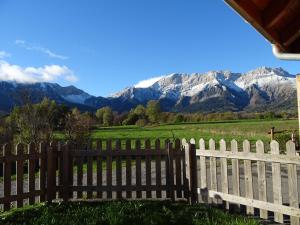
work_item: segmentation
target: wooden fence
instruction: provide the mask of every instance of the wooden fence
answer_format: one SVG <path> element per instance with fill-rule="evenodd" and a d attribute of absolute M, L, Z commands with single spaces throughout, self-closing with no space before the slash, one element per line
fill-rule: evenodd
<path fill-rule="evenodd" d="M 189 151 L 185 153 L 181 146 L 180 140 L 176 140 L 172 144 L 168 139 L 163 143 L 158 140 L 151 144 L 150 140 L 132 142 L 130 139 L 125 142 L 108 140 L 104 141 L 99 140 L 91 145 L 88 149 L 79 149 L 67 144 L 53 143 L 48 146 L 41 144 L 37 146 L 32 144 L 27 146 L 20 144 L 13 149 L 11 145 L 3 145 L 3 156 L 0 156 L 0 162 L 3 166 L 3 175 L 0 181 L 0 206 L 5 210 L 9 210 L 12 206 L 21 207 L 25 204 L 32 204 L 39 202 L 57 200 L 92 199 L 132 198 L 139 199 L 168 198 L 173 200 L 185 198 L 189 199 L 189 188 L 185 165 L 189 166 L 189 162 L 184 162 L 185 158 L 189 159 Z"/>
<path fill-rule="evenodd" d="M 200 200 L 209 203 L 217 203 L 221 201 L 228 210 L 230 206 L 239 209 L 242 205 L 246 207 L 246 214 L 254 215 L 256 210 L 261 219 L 271 219 L 279 223 L 284 223 L 284 215 L 289 217 L 288 219 L 291 224 L 299 224 L 300 213 L 299 206 L 299 196 L 297 168 L 300 164 L 300 157 L 296 155 L 295 144 L 290 140 L 286 145 L 286 154 L 280 154 L 279 145 L 275 140 L 270 143 L 271 152 L 265 153 L 263 141 L 256 141 L 255 149 L 251 149 L 250 141 L 244 141 L 241 152 L 238 148 L 238 144 L 235 140 L 231 141 L 229 149 L 226 145 L 225 141 L 221 140 L 219 144 L 219 150 L 216 150 L 216 144 L 214 140 L 210 140 L 207 146 L 205 142 L 202 138 L 199 142 L 199 149 L 196 150 L 196 155 L 200 172 L 198 174 L 198 187 L 197 191 L 200 195 Z M 194 138 L 190 142 L 195 143 Z"/>
<path fill-rule="evenodd" d="M 192 203 L 201 202 L 212 204 L 222 204 L 228 209 L 246 209 L 246 214 L 257 214 L 264 219 L 273 219 L 277 222 L 283 223 L 285 218 L 290 218 L 291 224 L 299 224 L 300 212 L 299 207 L 298 172 L 300 164 L 300 156 L 296 155 L 294 142 L 288 142 L 286 146 L 286 154 L 280 154 L 279 147 L 277 141 L 272 141 L 270 145 L 271 153 L 265 153 L 264 145 L 260 140 L 255 144 L 255 148 L 251 148 L 249 141 L 243 141 L 243 148 L 239 150 L 237 142 L 233 140 L 228 147 L 223 139 L 218 145 L 212 139 L 207 144 L 202 138 L 199 142 L 199 149 L 196 149 L 195 140 L 191 138 L 190 142 L 177 140 L 173 142 L 167 140 L 162 143 L 159 139 L 152 143 L 148 140 L 142 141 L 138 140 L 134 141 L 128 140 L 123 141 L 99 140 L 91 145 L 88 149 L 80 149 L 68 144 L 54 143 L 47 145 L 42 143 L 37 146 L 32 144 L 28 145 L 19 144 L 14 147 L 10 145 L 3 145 L 3 154 L 0 158 L 0 163 L 3 167 L 3 173 L 0 177 L 0 207 L 8 211 L 12 206 L 21 207 L 25 204 L 32 204 L 36 202 L 84 199 L 163 199 L 167 198 L 172 200 L 185 199 Z"/>

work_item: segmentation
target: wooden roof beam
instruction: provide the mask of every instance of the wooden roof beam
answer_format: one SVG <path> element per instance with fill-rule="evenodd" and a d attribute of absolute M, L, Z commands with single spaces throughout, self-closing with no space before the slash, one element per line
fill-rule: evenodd
<path fill-rule="evenodd" d="M 295 20 L 287 26 L 285 28 L 282 33 L 281 37 L 283 44 L 287 47 L 291 45 L 294 41 L 300 37 L 300 20 Z"/>
<path fill-rule="evenodd" d="M 268 29 L 272 28 L 278 24 L 287 14 L 291 8 L 295 6 L 295 4 L 298 4 L 298 0 L 275 0 L 277 1 L 273 1 L 272 4 L 263 10 L 263 20 L 265 27 L 270 28 Z"/>
<path fill-rule="evenodd" d="M 272 43 L 278 45 L 278 46 L 281 50 L 286 51 L 286 47 L 280 44 L 280 38 L 278 34 L 278 33 L 273 30 L 264 28 L 262 13 L 252 1 L 248 0 L 224 0 L 233 8 L 243 17 L 254 27 L 267 39 Z"/>

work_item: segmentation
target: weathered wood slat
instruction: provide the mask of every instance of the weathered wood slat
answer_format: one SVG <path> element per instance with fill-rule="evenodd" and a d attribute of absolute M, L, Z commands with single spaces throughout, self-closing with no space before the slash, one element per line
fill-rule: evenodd
<path fill-rule="evenodd" d="M 211 186 L 211 190 L 216 191 L 217 191 L 217 173 L 216 158 L 214 157 L 210 157 L 210 172 Z M 207 152 L 211 153 L 216 154 L 219 152 L 215 151 L 216 147 L 215 146 L 215 141 L 212 139 L 210 139 L 209 142 L 209 150 L 211 151 L 201 151 L 204 152 L 206 154 Z M 215 198 L 213 198 L 212 201 L 213 204 L 217 204 L 217 199 Z"/>
<path fill-rule="evenodd" d="M 207 174 L 206 167 L 206 157 L 204 156 L 200 156 L 200 161 L 199 159 L 200 167 L 200 173 L 198 173 L 198 180 L 200 180 L 200 186 L 201 194 L 200 192 L 201 197 L 201 201 L 205 203 L 208 203 L 208 192 L 207 179 L 206 172 Z M 200 150 L 205 151 L 205 143 L 204 139 L 200 139 L 199 144 L 199 146 Z"/>
<path fill-rule="evenodd" d="M 181 165 L 182 160 L 181 149 L 181 144 L 179 139 L 176 139 L 175 142 L 174 154 L 175 156 L 175 165 L 176 173 L 175 171 L 176 183 L 176 188 L 177 198 L 182 198 L 182 192 L 180 187 L 182 186 L 182 173 L 181 175 L 182 170 Z"/>
<path fill-rule="evenodd" d="M 262 154 L 255 153 L 249 152 L 243 152 L 233 153 L 229 151 L 225 152 L 215 151 L 204 151 L 200 149 L 196 150 L 196 155 L 199 156 L 213 157 L 222 158 L 234 159 L 247 160 L 257 161 L 272 162 L 286 164 L 293 164 L 300 165 L 300 156 L 290 157 L 292 156 L 282 155 Z"/>
<path fill-rule="evenodd" d="M 249 199 L 253 199 L 253 185 L 252 170 L 251 161 L 249 160 L 244 160 L 244 168 L 245 186 L 245 197 Z M 246 139 L 243 143 L 243 150 L 245 153 L 249 153 L 250 151 L 250 142 L 247 140 Z M 250 206 L 247 206 L 246 209 L 246 213 L 249 215 L 254 215 L 254 208 Z"/>
<path fill-rule="evenodd" d="M 281 178 L 281 172 L 280 163 L 274 163 L 273 161 L 272 166 L 272 174 L 273 192 L 273 200 L 275 204 L 282 205 L 282 197 Z M 271 154 L 278 155 L 279 155 L 279 146 L 278 142 L 274 141 L 272 141 L 270 145 L 271 145 Z M 274 215 L 274 221 L 276 222 L 283 223 L 283 214 L 281 213 L 276 212 Z"/>
<path fill-rule="evenodd" d="M 40 143 L 39 148 L 39 152 L 41 155 L 41 156 L 39 160 L 39 167 L 40 165 L 39 174 L 39 190 L 41 190 L 40 201 L 40 202 L 44 202 L 46 199 L 45 192 L 46 194 L 46 167 L 47 163 L 46 159 L 47 155 L 47 145 L 44 143 Z"/>
<path fill-rule="evenodd" d="M 195 144 L 194 144 L 189 143 L 185 144 L 185 155 L 186 175 L 186 179 L 188 183 L 189 191 L 189 202 L 192 203 L 196 203 L 197 201 L 197 182 L 196 157 Z"/>
<path fill-rule="evenodd" d="M 289 200 L 290 206 L 295 208 L 299 208 L 298 189 L 297 174 L 297 170 L 296 165 L 290 164 L 288 164 L 288 176 L 289 196 Z M 294 143 L 291 141 L 289 141 L 286 145 L 286 151 L 287 155 L 291 156 L 295 156 L 296 154 L 295 147 L 295 143 Z M 299 217 L 297 217 L 291 216 L 290 220 L 291 224 L 292 225 L 299 225 Z"/>
<path fill-rule="evenodd" d="M 19 161 L 18 159 L 16 166 L 17 184 L 17 195 L 22 195 L 23 193 L 23 187 L 24 179 L 23 175 L 24 171 L 24 162 L 21 158 Z M 24 152 L 24 148 L 23 144 L 18 144 L 16 148 L 17 150 L 17 154 L 18 156 L 22 156 Z M 23 200 L 21 199 L 20 198 L 17 202 L 17 207 L 19 208 L 23 206 Z"/>
<path fill-rule="evenodd" d="M 209 196 L 212 197 L 217 197 L 232 203 L 235 203 L 245 205 L 251 207 L 260 208 L 268 211 L 272 211 L 285 214 L 285 215 L 289 215 L 297 217 L 300 217 L 300 210 L 297 208 L 290 207 L 288 206 L 280 205 L 273 203 L 262 201 L 254 199 L 249 199 L 244 197 L 227 194 L 220 192 L 210 190 L 209 192 Z"/>
<path fill-rule="evenodd" d="M 170 172 L 169 169 L 170 169 L 168 156 L 168 146 L 170 142 L 170 140 L 168 139 L 165 140 L 165 144 L 164 148 L 167 153 L 167 154 L 164 158 L 165 164 L 165 171 L 166 183 L 167 185 L 170 184 L 170 175 L 169 177 Z M 166 193 L 166 197 L 169 198 L 170 198 L 170 189 L 167 189 Z"/>
<path fill-rule="evenodd" d="M 156 193 L 156 198 L 160 198 L 162 197 L 161 188 L 161 148 L 160 141 L 161 140 L 157 139 L 155 141 L 155 147 L 157 152 L 156 159 L 155 164 L 156 162 L 155 168 L 156 166 L 156 184 L 157 188 Z"/>
<path fill-rule="evenodd" d="M 63 194 L 62 196 L 64 201 L 68 201 L 69 197 L 69 183 L 70 167 L 69 162 L 70 164 L 69 145 L 67 144 L 63 146 L 62 145 L 63 157 Z"/>
<path fill-rule="evenodd" d="M 114 151 L 110 152 L 104 151 L 101 152 L 89 150 L 85 150 L 71 151 L 71 155 L 75 157 L 79 157 L 81 156 L 85 157 L 90 156 L 95 156 L 93 157 L 100 156 L 105 157 L 109 156 L 116 157 L 120 156 L 124 157 L 128 156 L 135 157 L 140 156 L 138 157 L 152 156 L 154 156 L 153 157 L 157 155 L 157 153 L 156 149 L 151 149 L 148 151 L 131 151 L 133 152 L 121 151 L 122 152 Z M 161 155 L 166 156 L 167 156 L 167 152 L 162 150 Z"/>
<path fill-rule="evenodd" d="M 35 191 L 35 161 L 37 160 L 30 159 L 28 163 L 28 182 L 29 192 L 31 193 Z M 28 145 L 28 152 L 30 155 L 34 155 L 36 152 L 36 145 L 32 143 Z M 35 203 L 35 196 L 30 196 L 29 199 L 29 203 L 30 205 Z"/>
<path fill-rule="evenodd" d="M 69 181 L 69 185 L 71 185 L 72 186 L 74 182 L 74 157 L 70 154 L 70 150 L 74 148 L 72 143 L 68 143 L 68 147 L 69 163 L 69 178 L 68 176 Z M 72 199 L 73 197 L 73 191 L 69 191 L 69 196 L 68 194 L 69 199 Z"/>
<path fill-rule="evenodd" d="M 221 173 L 221 188 L 222 192 L 228 194 L 229 189 L 228 186 L 228 171 L 227 160 L 226 158 L 222 158 L 220 159 Z M 220 142 L 220 152 L 226 153 L 226 144 L 225 140 L 222 139 Z M 229 210 L 229 203 L 227 202 L 222 202 L 224 203 L 227 210 Z"/>
<path fill-rule="evenodd" d="M 101 156 L 97 156 L 97 187 L 101 188 L 102 184 L 102 158 Z M 99 152 L 103 151 L 102 150 L 102 142 L 101 140 L 97 140 L 96 145 L 96 150 Z M 102 198 L 103 194 L 101 191 L 98 191 L 97 194 L 97 198 Z"/>
<path fill-rule="evenodd" d="M 8 203 L 10 204 L 11 202 L 24 200 L 27 199 L 32 196 L 39 196 L 44 195 L 46 194 L 41 192 L 43 191 L 39 190 L 34 190 L 36 191 L 29 193 L 31 192 L 25 192 L 19 195 L 18 194 L 7 196 L 9 197 L 0 197 L 0 204 L 1 204 L 5 203 L 4 204 Z"/>
<path fill-rule="evenodd" d="M 63 167 L 63 159 L 62 154 L 60 154 L 56 156 L 53 156 L 57 158 L 58 168 L 58 183 L 59 185 L 63 185 L 63 178 L 64 174 Z M 63 143 L 59 142 L 57 142 L 57 152 L 62 153 L 63 149 L 62 148 Z M 61 192 L 57 193 L 59 194 L 59 198 L 62 198 L 63 197 L 63 193 Z"/>
<path fill-rule="evenodd" d="M 57 144 L 56 142 L 52 142 L 47 150 L 47 200 L 48 202 L 52 202 L 52 200 L 56 198 L 55 185 L 56 187 L 56 161 L 54 157 L 54 156 L 57 152 Z"/>
<path fill-rule="evenodd" d="M 83 184 L 83 156 L 80 156 L 75 159 L 77 162 L 77 185 L 80 186 Z M 80 199 L 83 197 L 83 193 L 80 191 L 78 191 L 77 194 L 77 198 Z M 71 150 L 70 154 L 71 153 L 73 155 Z"/>
<path fill-rule="evenodd" d="M 93 156 L 88 156 L 87 159 L 87 185 L 89 186 L 93 185 Z M 88 191 L 87 194 L 87 199 L 91 199 L 93 195 L 94 194 L 90 191 Z M 92 148 L 92 144 L 90 144 L 89 147 L 90 151 L 95 151 Z"/>
<path fill-rule="evenodd" d="M 258 184 L 258 188 L 259 200 L 262 201 L 267 201 L 267 197 L 266 180 L 266 167 L 265 162 L 261 161 L 259 161 L 257 162 Z M 264 154 L 264 145 L 262 141 L 257 141 L 256 144 L 256 152 L 259 154 Z M 267 219 L 268 219 L 268 213 L 266 210 L 262 209 L 260 209 L 260 218 Z"/>
<path fill-rule="evenodd" d="M 141 157 L 139 155 L 137 155 L 136 160 L 136 183 L 137 189 L 136 196 L 137 198 L 141 198 L 142 196 L 142 192 L 140 190 L 141 185 L 142 187 L 141 178 Z M 137 154 L 139 154 L 141 151 L 141 144 L 140 140 L 136 140 L 135 145 L 136 150 Z"/>
<path fill-rule="evenodd" d="M 240 180 L 239 165 L 239 161 L 236 159 L 232 159 L 232 190 L 234 195 L 239 196 L 240 196 Z M 231 151 L 234 153 L 238 153 L 238 144 L 236 140 L 232 140 L 231 143 Z M 240 208 L 240 204 L 238 204 L 235 206 L 239 209 Z"/>
<path fill-rule="evenodd" d="M 122 186 L 122 165 L 121 156 L 118 156 L 116 159 L 116 184 L 118 187 Z M 122 141 L 118 140 L 116 142 L 116 149 L 114 150 L 121 152 L 121 142 Z M 120 199 L 122 198 L 122 191 L 117 191 L 117 198 Z"/>
<path fill-rule="evenodd" d="M 119 191 L 127 191 L 127 190 L 132 192 L 135 191 L 141 191 L 139 192 L 146 191 L 154 191 L 158 190 L 156 185 L 146 186 L 148 185 L 142 185 L 138 186 L 134 185 L 129 186 L 125 185 L 120 186 L 122 187 L 114 186 L 109 187 L 107 186 L 102 186 L 100 189 L 96 186 L 73 186 L 68 188 L 73 191 L 107 191 L 105 192 L 110 191 L 116 192 Z M 160 191 L 165 191 L 170 188 L 166 185 L 161 185 Z M 183 185 L 182 187 L 182 191 L 184 189 Z M 175 189 L 175 185 L 173 188 Z M 59 186 L 58 188 L 60 188 Z"/>
<path fill-rule="evenodd" d="M 168 147 L 167 149 L 168 153 L 169 169 L 169 175 L 168 173 L 169 179 L 168 178 L 169 183 L 167 185 L 169 188 L 170 197 L 172 201 L 175 201 L 174 183 L 174 165 L 173 150 L 174 152 L 172 143 L 168 143 Z"/>
<path fill-rule="evenodd" d="M 106 150 L 107 154 L 106 163 L 106 177 L 107 185 L 108 187 L 112 187 L 112 156 L 112 142 L 110 139 L 106 141 Z M 113 191 L 109 190 L 107 192 L 107 198 L 110 199 L 112 198 L 112 192 Z"/>
<path fill-rule="evenodd" d="M 132 184 L 132 168 L 131 163 L 132 159 L 130 155 L 128 154 L 126 157 L 126 184 L 127 186 L 131 186 Z M 132 152 L 131 149 L 131 140 L 126 140 L 126 152 L 130 153 Z M 128 190 L 126 190 L 126 198 L 132 198 L 132 192 Z"/>
<path fill-rule="evenodd" d="M 150 155 L 146 155 L 145 161 L 146 171 L 146 185 L 151 185 L 151 157 Z M 150 151 L 151 149 L 151 143 L 149 139 L 148 138 L 145 142 L 145 151 Z M 146 197 L 151 199 L 152 195 L 151 191 L 147 191 L 146 193 Z"/>

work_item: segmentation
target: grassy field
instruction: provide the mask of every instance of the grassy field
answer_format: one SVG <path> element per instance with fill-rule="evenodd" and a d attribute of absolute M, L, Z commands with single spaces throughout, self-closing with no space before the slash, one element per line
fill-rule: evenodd
<path fill-rule="evenodd" d="M 16 209 L 5 213 L 0 214 L 0 224 L 13 225 L 21 224 L 24 225 L 48 225 L 52 224 L 61 225 L 94 225 L 98 224 L 109 225 L 192 225 L 215 225 L 219 224 L 230 225 L 260 225 L 258 221 L 234 214 L 230 214 L 221 210 L 202 205 L 195 205 L 191 206 L 184 203 L 177 203 L 173 204 L 168 201 L 112 201 L 114 202 L 75 203 L 43 204 Z"/>
<path fill-rule="evenodd" d="M 148 138 L 152 140 L 159 138 L 163 139 L 184 138 L 188 139 L 193 138 L 197 139 L 202 138 L 208 141 L 211 137 L 217 141 L 223 138 L 228 141 L 235 138 L 238 142 L 247 139 L 250 141 L 262 140 L 266 142 L 270 140 L 270 136 L 268 133 L 273 126 L 276 131 L 285 131 L 289 136 L 291 132 L 298 129 L 298 120 L 241 120 L 237 121 L 209 122 L 197 123 L 173 124 L 160 125 L 144 127 L 128 126 L 101 128 L 93 131 L 92 136 L 95 139 L 99 138 L 106 139 L 135 139 L 137 138 L 144 139 Z"/>

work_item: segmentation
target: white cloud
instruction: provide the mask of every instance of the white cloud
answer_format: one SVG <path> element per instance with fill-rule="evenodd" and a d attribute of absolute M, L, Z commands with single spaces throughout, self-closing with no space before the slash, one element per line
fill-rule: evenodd
<path fill-rule="evenodd" d="M 139 82 L 135 85 L 133 86 L 136 88 L 146 88 L 151 86 L 156 82 L 164 77 L 165 76 L 158 76 L 160 77 L 155 77 L 145 80 L 143 80 Z"/>
<path fill-rule="evenodd" d="M 0 51 L 0 59 L 6 58 L 11 56 L 11 54 L 5 51 Z"/>
<path fill-rule="evenodd" d="M 27 50 L 33 51 L 37 51 L 47 55 L 52 58 L 62 59 L 63 60 L 68 59 L 68 57 L 66 56 L 55 53 L 49 49 L 41 46 L 28 43 L 26 41 L 22 40 L 15 40 L 15 44 Z"/>
<path fill-rule="evenodd" d="M 26 83 L 47 82 L 51 82 L 56 81 L 60 79 L 71 82 L 76 82 L 78 79 L 74 74 L 72 70 L 70 70 L 67 66 L 53 65 L 46 65 L 42 67 L 22 67 L 18 65 L 14 65 L 7 62 L 3 60 L 0 60 L 0 81 L 14 81 L 20 83 Z"/>

